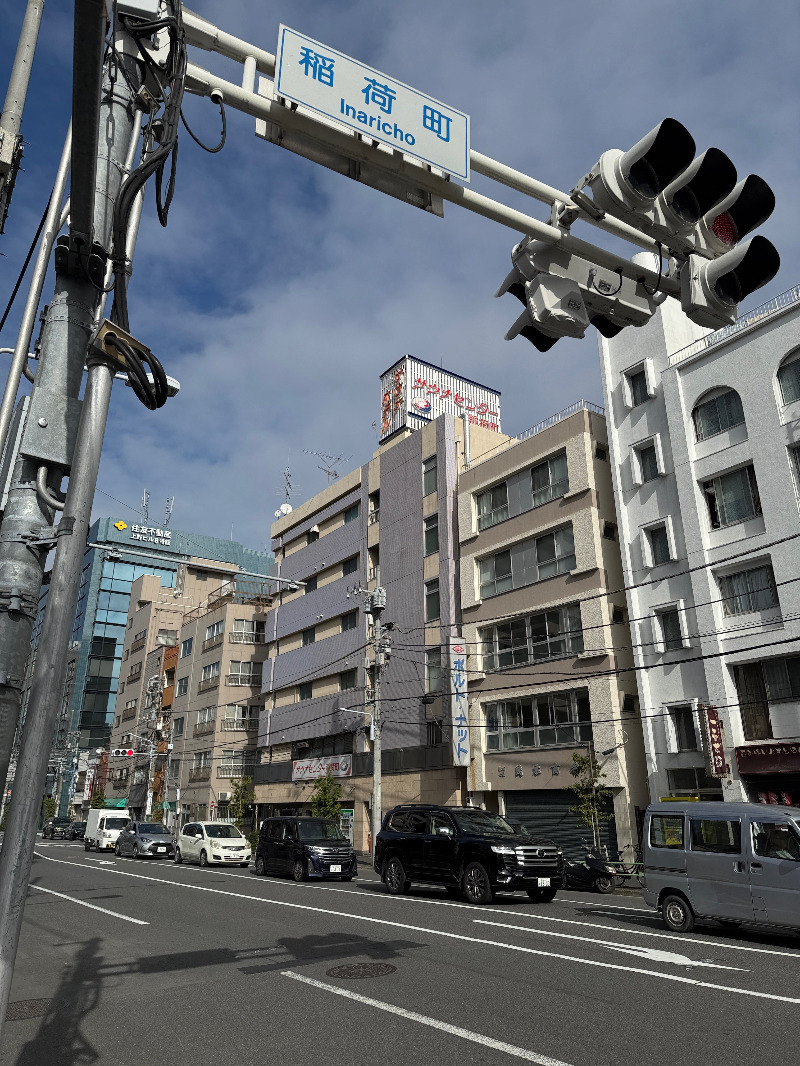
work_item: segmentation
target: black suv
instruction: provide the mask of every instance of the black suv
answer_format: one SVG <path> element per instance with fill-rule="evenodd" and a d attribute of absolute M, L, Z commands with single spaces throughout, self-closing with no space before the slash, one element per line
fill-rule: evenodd
<path fill-rule="evenodd" d="M 412 804 L 396 807 L 386 815 L 376 841 L 374 867 L 391 894 L 407 893 L 412 881 L 443 885 L 452 896 L 463 895 L 469 903 L 479 904 L 492 902 L 496 893 L 524 889 L 533 902 L 551 901 L 562 884 L 563 858 L 560 848 L 553 841 L 533 839 L 522 827 L 515 827 L 498 815 L 477 808 Z"/>
<path fill-rule="evenodd" d="M 65 838 L 68 830 L 71 823 L 71 819 L 63 817 L 52 817 L 45 822 L 42 831 L 42 835 L 43 839 L 54 839 L 57 837 Z"/>
<path fill-rule="evenodd" d="M 267 818 L 262 824 L 255 859 L 255 873 L 260 876 L 272 874 L 290 876 L 296 881 L 303 881 L 309 878 L 332 878 L 349 882 L 357 873 L 357 860 L 349 840 L 335 820 L 303 816 Z"/>

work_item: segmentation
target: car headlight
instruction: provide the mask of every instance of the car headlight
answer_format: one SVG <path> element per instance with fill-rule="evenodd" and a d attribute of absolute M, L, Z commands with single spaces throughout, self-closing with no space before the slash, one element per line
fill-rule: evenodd
<path fill-rule="evenodd" d="M 501 845 L 491 845 L 491 850 L 496 854 L 507 856 L 514 856 L 516 853 L 513 847 Z"/>
<path fill-rule="evenodd" d="M 218 849 L 222 846 L 216 841 L 211 841 L 211 847 L 214 849 Z"/>

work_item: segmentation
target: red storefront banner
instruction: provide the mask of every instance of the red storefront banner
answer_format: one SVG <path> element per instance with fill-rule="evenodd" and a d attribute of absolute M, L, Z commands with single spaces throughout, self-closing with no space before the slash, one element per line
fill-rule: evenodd
<path fill-rule="evenodd" d="M 717 708 L 713 706 L 705 707 L 706 723 L 708 732 L 711 767 L 711 775 L 717 777 L 727 776 L 729 770 L 725 757 L 722 729 Z"/>
<path fill-rule="evenodd" d="M 765 774 L 796 773 L 800 772 L 800 743 L 796 741 L 787 742 L 768 741 L 735 748 L 738 769 L 741 774 Z"/>

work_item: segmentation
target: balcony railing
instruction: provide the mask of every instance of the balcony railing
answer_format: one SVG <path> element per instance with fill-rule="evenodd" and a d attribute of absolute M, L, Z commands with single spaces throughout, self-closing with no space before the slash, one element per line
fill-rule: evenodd
<path fill-rule="evenodd" d="M 222 729 L 225 731 L 248 731 L 257 730 L 259 723 L 259 719 L 258 716 L 246 719 L 228 718 L 222 718 Z"/>
<path fill-rule="evenodd" d="M 193 731 L 193 736 L 196 737 L 215 732 L 216 722 L 213 718 L 212 720 L 195 724 Z"/>
<path fill-rule="evenodd" d="M 217 777 L 228 779 L 240 778 L 244 776 L 252 776 L 256 766 L 255 762 L 243 763 L 223 764 L 218 767 L 217 772 Z"/>
<path fill-rule="evenodd" d="M 205 652 L 223 643 L 224 639 L 224 632 L 203 640 L 201 651 Z"/>
<path fill-rule="evenodd" d="M 218 674 L 200 681 L 198 685 L 198 694 L 219 687 L 220 681 L 220 675 Z"/>
<path fill-rule="evenodd" d="M 144 647 L 146 643 L 146 635 L 134 640 L 130 648 L 130 652 L 134 653 Z"/>
<path fill-rule="evenodd" d="M 262 682 L 262 675 L 259 671 L 257 674 L 233 673 L 227 675 L 225 683 L 229 686 L 241 686 L 260 687 Z"/>
<path fill-rule="evenodd" d="M 189 782 L 206 781 L 210 780 L 211 774 L 211 766 L 201 767 L 191 768 L 189 771 Z"/>
<path fill-rule="evenodd" d="M 368 524 L 372 525 L 379 522 L 380 509 L 376 507 L 376 509 L 369 513 L 368 520 Z"/>
<path fill-rule="evenodd" d="M 229 634 L 230 643 L 239 644 L 262 644 L 266 643 L 266 637 L 264 632 L 234 631 Z"/>
<path fill-rule="evenodd" d="M 142 675 L 141 664 L 138 671 L 131 670 L 125 679 L 126 684 L 132 683 L 140 679 Z"/>

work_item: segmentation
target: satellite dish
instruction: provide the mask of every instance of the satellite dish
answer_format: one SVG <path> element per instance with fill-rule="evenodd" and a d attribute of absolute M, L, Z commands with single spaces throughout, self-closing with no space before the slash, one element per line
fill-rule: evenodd
<path fill-rule="evenodd" d="M 292 512 L 293 508 L 289 503 L 285 503 L 280 506 L 279 510 L 283 516 L 287 515 Z"/>

